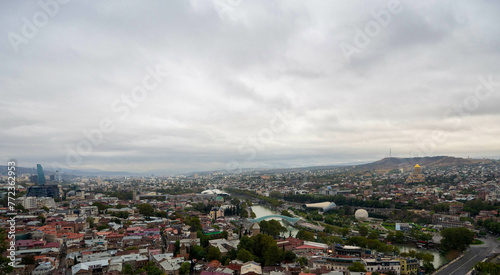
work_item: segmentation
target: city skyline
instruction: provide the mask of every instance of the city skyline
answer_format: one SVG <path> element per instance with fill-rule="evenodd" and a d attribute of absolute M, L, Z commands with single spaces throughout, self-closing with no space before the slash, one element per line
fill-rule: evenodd
<path fill-rule="evenodd" d="M 46 2 L 60 4 L 44 5 L 34 2 L 2 2 L 0 31 L 5 35 L 0 45 L 2 96 L 0 121 L 2 162 L 16 158 L 20 166 L 31 167 L 40 162 L 45 169 L 92 169 L 140 172 L 161 169 L 168 171 L 199 171 L 247 168 L 300 167 L 374 161 L 390 155 L 397 157 L 447 155 L 461 157 L 498 157 L 500 153 L 499 129 L 500 73 L 498 68 L 500 35 L 497 27 L 499 3 L 481 1 L 472 3 L 462 1 L 450 3 L 381 1 L 338 3 L 308 3 L 296 1 L 257 2 L 241 1 L 220 2 L 195 0 L 164 3 L 155 0 L 144 6 L 133 2 L 110 3 Z"/>

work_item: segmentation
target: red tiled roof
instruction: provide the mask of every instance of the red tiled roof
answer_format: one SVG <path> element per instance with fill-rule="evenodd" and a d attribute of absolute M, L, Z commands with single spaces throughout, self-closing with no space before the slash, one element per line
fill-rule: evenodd
<path fill-rule="evenodd" d="M 207 265 L 207 267 L 213 267 L 217 268 L 221 266 L 221 263 L 217 260 L 214 260 L 210 261 Z"/>

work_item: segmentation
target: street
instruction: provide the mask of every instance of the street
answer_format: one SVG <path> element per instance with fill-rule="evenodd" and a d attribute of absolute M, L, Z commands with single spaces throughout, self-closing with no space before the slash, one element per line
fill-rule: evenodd
<path fill-rule="evenodd" d="M 479 239 L 484 242 L 484 244 L 478 245 L 471 245 L 469 249 L 466 251 L 464 256 L 459 260 L 438 272 L 437 275 L 461 275 L 465 274 L 472 269 L 475 264 L 481 261 L 494 249 L 498 247 L 498 243 L 494 237 L 488 236 L 488 237 Z"/>

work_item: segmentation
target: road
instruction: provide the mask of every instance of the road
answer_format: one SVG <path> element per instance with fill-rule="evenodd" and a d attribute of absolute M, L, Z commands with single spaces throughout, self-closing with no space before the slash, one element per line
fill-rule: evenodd
<path fill-rule="evenodd" d="M 481 261 L 492 251 L 500 245 L 498 243 L 494 237 L 488 236 L 489 237 L 479 239 L 484 242 L 484 244 L 478 245 L 471 245 L 469 249 L 466 251 L 464 256 L 459 260 L 439 271 L 436 275 L 463 275 L 470 271 L 475 264 Z"/>

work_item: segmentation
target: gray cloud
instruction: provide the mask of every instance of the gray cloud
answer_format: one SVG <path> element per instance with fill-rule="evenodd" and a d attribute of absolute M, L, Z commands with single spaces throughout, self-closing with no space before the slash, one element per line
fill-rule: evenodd
<path fill-rule="evenodd" d="M 363 30 L 375 13 L 387 8 L 388 1 L 313 2 L 293 1 L 243 1 L 220 16 L 212 1 L 193 0 L 189 1 L 150 1 L 146 4 L 132 1 L 71 2 L 59 5 L 59 11 L 16 51 L 9 41 L 9 32 L 22 35 L 23 17 L 32 21 L 35 14 L 43 10 L 37 2 L 8 1 L 0 3 L 0 58 L 2 62 L 0 69 L 0 159 L 4 162 L 13 157 L 29 167 L 37 163 L 66 163 L 68 150 L 87 140 L 85 133 L 98 129 L 102 120 L 109 119 L 114 127 L 74 168 L 143 171 L 162 169 L 173 171 L 224 169 L 227 163 L 234 161 L 245 167 L 263 167 L 330 164 L 381 158 L 392 148 L 393 155 L 408 156 L 409 152 L 461 156 L 499 155 L 498 129 L 500 88 L 468 111 L 447 113 L 449 109 L 470 99 L 480 82 L 479 75 L 500 82 L 499 57 L 498 3 L 483 1 L 428 2 L 424 5 L 401 1 L 402 12 L 392 15 L 390 23 L 347 61 L 341 50 L 341 43 L 353 44 L 357 29 Z M 144 81 L 149 69 L 161 65 L 168 75 L 125 115 L 112 106 Z M 435 142 L 432 152 L 422 152 L 422 145 L 436 130 L 446 133 L 445 141 Z M 289 114 L 285 124 L 280 123 L 284 112 Z"/>

